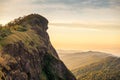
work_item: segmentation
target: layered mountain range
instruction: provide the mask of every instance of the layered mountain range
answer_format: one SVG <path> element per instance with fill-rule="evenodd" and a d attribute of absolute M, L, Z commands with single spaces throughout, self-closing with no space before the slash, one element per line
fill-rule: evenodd
<path fill-rule="evenodd" d="M 78 80 L 120 80 L 120 58 L 111 54 L 105 53 L 106 52 L 92 51 L 83 52 L 71 50 L 66 51 L 62 50 L 63 51 L 58 51 L 60 56 L 60 57 L 69 69 L 73 72 L 77 79 Z"/>

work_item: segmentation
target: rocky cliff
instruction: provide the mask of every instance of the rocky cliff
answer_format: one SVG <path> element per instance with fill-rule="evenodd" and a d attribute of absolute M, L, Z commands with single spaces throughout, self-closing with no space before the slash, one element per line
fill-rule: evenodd
<path fill-rule="evenodd" d="M 9 23 L 5 26 L 0 28 L 0 80 L 76 80 L 72 73 L 68 70 L 64 64 L 60 59 L 58 56 L 58 55 L 53 47 L 50 42 L 49 37 L 46 31 L 47 31 L 48 27 L 48 20 L 42 16 L 41 16 L 37 14 L 30 14 L 30 15 L 18 18 L 13 21 Z"/>

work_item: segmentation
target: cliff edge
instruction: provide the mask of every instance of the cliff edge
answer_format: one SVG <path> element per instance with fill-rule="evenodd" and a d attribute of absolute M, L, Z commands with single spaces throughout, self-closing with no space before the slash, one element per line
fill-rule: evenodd
<path fill-rule="evenodd" d="M 48 20 L 42 16 L 38 14 L 30 14 L 30 15 L 18 18 L 4 26 L 5 27 L 0 27 L 0 80 L 76 80 L 72 73 L 68 70 L 64 64 L 60 59 L 57 54 L 56 51 L 51 44 L 51 43 L 49 39 L 48 33 L 46 32 L 48 28 Z"/>

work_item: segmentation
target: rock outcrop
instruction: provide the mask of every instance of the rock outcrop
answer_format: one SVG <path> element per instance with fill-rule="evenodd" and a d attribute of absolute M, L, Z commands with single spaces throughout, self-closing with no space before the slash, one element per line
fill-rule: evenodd
<path fill-rule="evenodd" d="M 53 47 L 50 42 L 49 37 L 46 31 L 47 31 L 48 27 L 48 20 L 45 18 L 37 14 L 31 14 L 29 15 L 21 18 L 16 19 L 12 22 L 9 23 L 5 26 L 1 28 L 0 29 L 0 80 L 76 80 L 72 73 L 68 70 L 64 64 L 60 59 L 58 56 L 58 55 Z"/>

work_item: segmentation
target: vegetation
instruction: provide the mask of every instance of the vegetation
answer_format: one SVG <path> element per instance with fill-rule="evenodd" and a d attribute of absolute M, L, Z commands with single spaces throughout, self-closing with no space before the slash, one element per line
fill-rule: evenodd
<path fill-rule="evenodd" d="M 84 67 L 79 68 L 74 70 L 73 71 L 78 80 L 120 80 L 120 58 L 114 57 L 109 57 L 105 59 L 99 62 L 98 62 L 88 65 Z"/>
<path fill-rule="evenodd" d="M 4 26 L 8 26 L 11 27 L 15 25 L 20 25 L 24 26 L 25 25 L 30 24 L 34 26 L 37 24 L 43 23 L 44 24 L 48 23 L 48 20 L 44 17 L 38 14 L 32 14 L 25 16 L 17 18 L 18 19 L 15 19 Z"/>
<path fill-rule="evenodd" d="M 12 27 L 12 30 L 14 30 L 22 32 L 27 31 L 27 27 L 25 27 L 20 25 L 16 25 Z"/>
<path fill-rule="evenodd" d="M 9 28 L 4 27 L 0 27 L 0 40 L 1 40 L 10 34 L 11 34 L 11 32 Z"/>
<path fill-rule="evenodd" d="M 31 28 L 31 26 L 36 26 L 34 25 L 39 24 L 42 22 L 44 25 L 45 20 L 48 21 L 46 19 L 38 14 L 30 14 L 30 15 L 22 17 L 20 17 L 16 19 L 15 19 L 4 26 L 3 27 L 0 23 L 0 40 L 4 39 L 6 37 L 12 33 L 14 33 L 14 31 L 24 32 L 28 30 L 30 28 Z M 39 20 L 40 18 L 41 20 L 42 21 Z M 32 25 L 30 26 L 30 23 Z"/>
<path fill-rule="evenodd" d="M 61 52 L 58 54 L 63 55 L 65 56 L 60 56 L 60 57 L 64 62 L 69 69 L 72 70 L 73 70 L 82 66 L 88 65 L 92 63 L 94 63 L 106 58 L 107 57 L 112 55 L 106 53 L 95 51 L 88 51 L 86 52 L 79 52 L 75 53 L 77 52 L 74 53 L 66 54 L 66 52 L 62 53 L 64 52 L 61 53 Z"/>
<path fill-rule="evenodd" d="M 56 52 L 52 50 L 54 50 L 49 40 L 47 32 L 46 33 L 47 27 L 47 20 L 43 17 L 39 15 L 36 15 L 32 14 L 21 18 L 15 19 L 15 20 L 2 27 L 0 27 L 0 38 L 1 36 L 0 45 L 0 80 L 9 80 L 7 79 L 14 80 L 68 80 L 76 80 L 72 73 L 66 68 L 64 64 L 58 57 Z M 2 55 L 1 53 L 2 51 Z"/>

